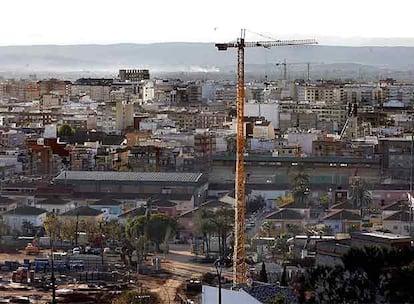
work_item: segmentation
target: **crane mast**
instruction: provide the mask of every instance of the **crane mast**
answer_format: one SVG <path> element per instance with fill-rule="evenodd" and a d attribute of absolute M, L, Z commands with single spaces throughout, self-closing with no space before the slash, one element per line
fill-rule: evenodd
<path fill-rule="evenodd" d="M 240 38 L 235 42 L 227 43 L 217 43 L 215 45 L 219 51 L 224 51 L 230 48 L 237 48 L 237 102 L 236 100 L 237 116 L 236 171 L 235 178 L 235 213 L 234 236 L 233 276 L 233 283 L 235 286 L 247 283 L 247 275 L 245 259 L 245 211 L 246 207 L 245 198 L 245 181 L 244 158 L 245 146 L 244 123 L 245 82 L 244 73 L 244 51 L 245 47 L 262 47 L 269 48 L 275 46 L 287 46 L 313 44 L 317 43 L 314 39 L 300 40 L 283 40 L 267 41 L 245 42 L 245 29 L 242 29 Z"/>

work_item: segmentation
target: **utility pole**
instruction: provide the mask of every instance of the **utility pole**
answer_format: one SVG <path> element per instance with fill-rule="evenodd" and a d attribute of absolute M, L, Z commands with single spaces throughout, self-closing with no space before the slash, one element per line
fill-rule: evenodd
<path fill-rule="evenodd" d="M 56 280 L 54 270 L 54 244 L 55 240 L 54 239 L 55 237 L 53 232 L 51 239 L 51 275 L 52 293 L 52 304 L 56 304 L 56 286 L 55 284 Z"/>

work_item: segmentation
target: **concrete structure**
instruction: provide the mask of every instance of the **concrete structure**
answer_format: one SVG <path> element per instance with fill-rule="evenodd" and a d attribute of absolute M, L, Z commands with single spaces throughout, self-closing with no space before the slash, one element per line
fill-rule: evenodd
<path fill-rule="evenodd" d="M 124 130 L 129 127 L 133 127 L 134 123 L 134 106 L 133 104 L 126 101 L 120 101 L 116 102 L 116 128 L 119 133 L 120 133 Z"/>
<path fill-rule="evenodd" d="M 248 117 L 264 117 L 266 120 L 271 122 L 275 129 L 279 129 L 279 106 L 278 102 L 274 101 L 269 101 L 268 103 L 248 102 L 245 103 L 245 116 Z"/>
<path fill-rule="evenodd" d="M 105 102 L 109 101 L 110 97 L 111 86 L 113 82 L 113 79 L 95 78 L 80 78 L 74 82 L 71 88 L 71 98 L 78 98 L 82 96 L 88 95 L 93 101 L 101 102 Z"/>

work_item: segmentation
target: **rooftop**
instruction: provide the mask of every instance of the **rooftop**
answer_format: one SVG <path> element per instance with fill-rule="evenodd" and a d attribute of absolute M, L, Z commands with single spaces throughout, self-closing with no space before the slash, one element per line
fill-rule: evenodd
<path fill-rule="evenodd" d="M 119 215 L 118 218 L 125 218 L 132 217 L 141 216 L 146 214 L 146 207 L 142 206 L 140 206 L 127 211 Z M 153 213 L 155 212 L 153 211 L 152 211 Z"/>
<path fill-rule="evenodd" d="M 282 209 L 272 213 L 265 218 L 267 220 L 302 220 L 304 219 L 304 215 L 301 213 L 295 210 L 289 209 Z"/>
<path fill-rule="evenodd" d="M 38 202 L 37 204 L 42 205 L 64 205 L 70 202 L 61 198 L 57 196 L 54 196 Z"/>
<path fill-rule="evenodd" d="M 39 215 L 47 212 L 47 211 L 43 209 L 30 206 L 21 206 L 4 213 L 3 215 L 21 215 L 26 216 L 35 215 Z"/>
<path fill-rule="evenodd" d="M 115 181 L 148 182 L 174 182 L 195 183 L 199 182 L 203 174 L 201 173 L 192 173 L 170 172 L 124 172 L 102 171 L 67 171 L 66 176 L 66 180 L 77 180 L 82 181 L 86 180 L 99 181 Z M 65 172 L 61 172 L 55 179 L 65 181 Z"/>
<path fill-rule="evenodd" d="M 334 205 L 332 205 L 330 209 L 337 209 L 354 210 L 358 210 L 358 208 L 355 208 L 352 203 L 348 200 L 347 201 L 340 203 L 338 203 Z"/>
<path fill-rule="evenodd" d="M 60 215 L 65 216 L 92 216 L 94 217 L 99 215 L 103 212 L 89 207 L 87 206 L 81 206 L 76 208 L 62 214 Z"/>
<path fill-rule="evenodd" d="M 357 213 L 342 209 L 341 210 L 337 210 L 333 211 L 326 216 L 325 215 L 324 220 L 350 220 L 359 221 L 361 220 L 361 216 L 358 214 Z"/>
<path fill-rule="evenodd" d="M 117 206 L 122 205 L 122 203 L 114 199 L 107 197 L 106 197 L 97 201 L 90 204 L 90 205 L 99 206 Z"/>
<path fill-rule="evenodd" d="M 356 232 L 352 233 L 352 238 L 374 238 L 388 240 L 409 240 L 412 238 L 408 236 L 398 235 L 390 233 L 382 232 L 378 231 L 374 231 L 372 232 Z"/>
<path fill-rule="evenodd" d="M 296 303 L 297 299 L 293 292 L 288 288 L 278 286 L 259 282 L 255 282 L 255 283 L 252 287 L 244 288 L 242 289 L 245 291 L 256 299 L 262 303 L 268 303 L 272 298 L 281 293 L 285 295 L 287 302 L 292 303 Z"/>
<path fill-rule="evenodd" d="M 406 211 L 399 211 L 383 219 L 383 221 L 396 221 L 409 222 L 410 220 L 410 212 Z"/>

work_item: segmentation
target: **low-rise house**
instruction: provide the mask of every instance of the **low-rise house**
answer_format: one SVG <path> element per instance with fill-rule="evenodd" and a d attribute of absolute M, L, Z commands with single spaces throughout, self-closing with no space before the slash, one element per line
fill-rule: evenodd
<path fill-rule="evenodd" d="M 360 230 L 361 226 L 361 222 L 362 218 L 358 213 L 347 210 L 335 210 L 324 217 L 323 221 L 326 226 L 329 227 L 334 234 L 339 233 L 348 233 L 354 230 Z"/>
<path fill-rule="evenodd" d="M 265 218 L 265 221 L 269 221 L 273 223 L 273 228 L 276 234 L 280 234 L 289 232 L 294 227 L 301 229 L 305 226 L 305 215 L 301 212 L 297 210 L 291 209 L 282 209 L 272 213 Z"/>
<path fill-rule="evenodd" d="M 123 213 L 123 206 L 122 202 L 115 200 L 111 198 L 104 198 L 102 199 L 90 204 L 89 207 L 95 209 L 104 213 L 103 217 L 106 220 L 118 219 L 116 218 Z"/>
<path fill-rule="evenodd" d="M 35 203 L 35 207 L 44 209 L 51 213 L 60 214 L 64 213 L 70 210 L 75 208 L 75 203 L 72 201 L 63 199 L 57 196 L 53 196 L 43 200 L 39 201 Z"/>
<path fill-rule="evenodd" d="M 13 209 L 6 212 L 2 215 L 4 222 L 13 230 L 17 231 L 22 232 L 25 225 L 28 223 L 34 227 L 38 227 L 42 226 L 45 218 L 47 214 L 47 211 L 43 209 L 30 206 L 22 206 Z"/>
<path fill-rule="evenodd" d="M 171 217 L 176 217 L 177 215 L 177 210 L 176 208 L 177 204 L 173 202 L 162 197 L 161 198 L 151 199 L 149 203 L 150 203 L 154 210 L 154 206 L 156 210 L 159 213 L 165 214 Z"/>
<path fill-rule="evenodd" d="M 382 211 L 382 215 L 383 219 L 384 219 L 400 211 L 406 207 L 408 207 L 408 201 L 400 200 L 393 202 L 384 206 L 383 205 L 381 209 Z"/>
<path fill-rule="evenodd" d="M 92 208 L 87 206 L 81 206 L 76 208 L 62 214 L 60 216 L 64 219 L 69 219 L 82 221 L 87 222 L 94 222 L 96 223 L 104 219 L 104 212 Z"/>
<path fill-rule="evenodd" d="M 390 231 L 394 234 L 400 235 L 404 235 L 409 236 L 412 231 L 414 231 L 414 225 L 412 222 L 412 216 L 409 211 L 402 211 L 400 210 L 384 218 L 383 219 L 383 228 L 386 230 Z"/>
<path fill-rule="evenodd" d="M 4 213 L 17 207 L 17 202 L 14 200 L 10 198 L 4 196 L 0 196 L 0 215 Z"/>

